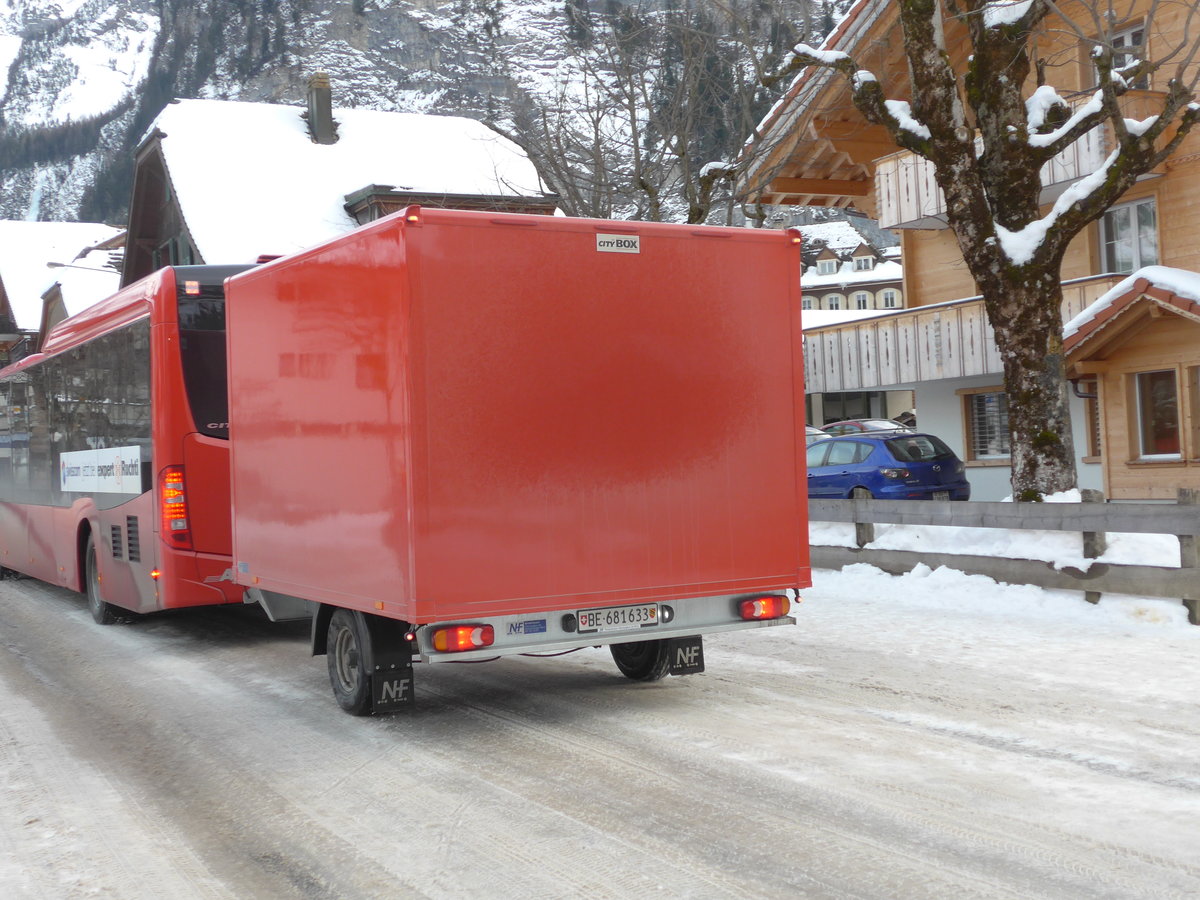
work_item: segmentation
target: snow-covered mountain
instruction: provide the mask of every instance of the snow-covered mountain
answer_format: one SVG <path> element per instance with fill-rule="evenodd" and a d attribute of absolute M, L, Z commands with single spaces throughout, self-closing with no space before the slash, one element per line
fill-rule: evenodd
<path fill-rule="evenodd" d="M 121 221 L 128 201 L 133 149 L 163 106 L 173 98 L 212 98 L 301 103 L 308 75 L 324 70 L 332 78 L 335 106 L 466 115 L 512 127 L 511 109 L 541 95 L 562 100 L 564 82 L 579 75 L 561 62 L 590 38 L 581 23 L 624 7 L 624 0 L 0 0 L 0 219 Z M 794 18 L 816 7 L 805 0 L 771 0 Z M 667 0 L 639 0 L 638 12 L 664 6 Z"/>
<path fill-rule="evenodd" d="M 392 0 L 21 0 L 5 0 L 0 11 L 0 185 L 0 219 L 115 219 L 127 201 L 131 152 L 141 134 L 166 102 L 175 96 L 301 102 L 307 76 L 320 69 L 331 74 L 338 106 L 483 114 L 491 98 L 509 94 L 512 81 L 487 60 L 487 32 L 499 3 Z M 561 7 L 538 0 L 507 0 L 505 22 L 554 35 L 554 18 L 561 19 Z"/>

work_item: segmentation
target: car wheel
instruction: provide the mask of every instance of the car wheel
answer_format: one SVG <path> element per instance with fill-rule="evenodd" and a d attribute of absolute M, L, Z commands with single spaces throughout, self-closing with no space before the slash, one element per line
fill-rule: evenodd
<path fill-rule="evenodd" d="M 851 492 L 851 499 L 862 500 L 866 500 L 873 499 L 873 494 L 867 487 L 854 487 Z"/>
<path fill-rule="evenodd" d="M 327 635 L 327 659 L 329 676 L 336 702 L 344 710 L 354 716 L 366 716 L 373 712 L 370 677 L 365 665 L 365 659 L 370 653 L 370 638 L 361 612 L 345 609 L 337 609 L 330 618 Z"/>
<path fill-rule="evenodd" d="M 631 679 L 639 681 L 657 681 L 667 674 L 669 667 L 669 655 L 668 642 L 664 640 L 649 640 L 645 641 L 611 644 L 610 651 L 615 663 L 622 674 Z"/>

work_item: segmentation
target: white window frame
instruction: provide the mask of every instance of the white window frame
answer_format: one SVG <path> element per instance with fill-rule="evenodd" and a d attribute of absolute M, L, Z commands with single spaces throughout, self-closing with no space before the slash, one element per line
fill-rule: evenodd
<path fill-rule="evenodd" d="M 1140 24 L 1112 34 L 1111 43 L 1114 50 L 1114 71 L 1137 62 L 1140 55 L 1138 49 L 1144 52 L 1146 42 L 1145 29 L 1144 25 Z M 1144 77 L 1129 85 L 1135 89 L 1144 90 L 1149 90 L 1148 77 Z M 1128 49 L 1134 52 L 1123 53 L 1122 49 Z"/>
<path fill-rule="evenodd" d="M 1138 460 L 1178 460 L 1182 458 L 1182 443 L 1183 433 L 1180 413 L 1182 399 L 1177 371 L 1173 369 L 1159 369 L 1136 372 L 1131 374 L 1131 384 L 1134 401 L 1133 406 L 1137 456 Z M 1169 374 L 1174 393 L 1171 402 L 1174 407 L 1174 418 L 1176 441 L 1176 450 L 1164 452 L 1155 447 L 1147 447 L 1148 423 L 1148 416 L 1152 415 L 1147 398 L 1145 376 Z"/>
<path fill-rule="evenodd" d="M 854 271 L 869 271 L 873 270 L 875 261 L 873 257 L 867 256 L 854 257 Z"/>
<path fill-rule="evenodd" d="M 1159 230 L 1156 198 L 1152 196 L 1112 206 L 1100 219 L 1100 232 L 1101 272 L 1128 274 L 1145 266 L 1157 264 L 1159 259 Z M 1114 233 L 1118 217 L 1127 217 L 1128 238 L 1131 260 L 1129 268 L 1123 268 L 1115 257 L 1116 237 Z M 1139 220 L 1147 208 L 1151 211 L 1154 220 L 1152 241 L 1142 235 Z"/>
<path fill-rule="evenodd" d="M 840 261 L 835 259 L 823 259 L 817 261 L 817 271 L 819 275 L 829 275 L 836 274 L 838 270 Z"/>
<path fill-rule="evenodd" d="M 881 293 L 883 308 L 890 309 L 899 308 L 899 292 L 893 289 L 886 289 Z"/>
<path fill-rule="evenodd" d="M 1007 400 L 1003 387 L 987 387 L 976 389 L 964 389 L 957 392 L 963 397 L 963 414 L 965 461 L 986 465 L 1010 464 L 1011 459 L 1011 435 L 1008 422 Z M 980 403 L 988 403 L 991 397 L 990 409 L 977 409 Z M 986 423 L 981 419 L 995 419 Z"/>
<path fill-rule="evenodd" d="M 872 298 L 870 292 L 862 291 L 857 291 L 853 296 L 855 309 L 863 310 L 871 308 L 871 302 Z"/>
<path fill-rule="evenodd" d="M 843 309 L 842 301 L 845 299 L 842 294 L 834 293 L 825 296 L 824 301 L 824 308 L 830 310 L 839 310 Z"/>

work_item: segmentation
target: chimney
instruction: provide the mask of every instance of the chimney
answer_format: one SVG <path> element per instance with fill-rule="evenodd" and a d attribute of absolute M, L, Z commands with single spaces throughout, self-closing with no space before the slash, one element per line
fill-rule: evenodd
<path fill-rule="evenodd" d="M 307 94 L 307 114 L 309 131 L 312 141 L 319 144 L 334 144 L 337 140 L 336 126 L 332 114 L 331 86 L 328 74 L 324 72 L 318 72 L 309 78 Z"/>

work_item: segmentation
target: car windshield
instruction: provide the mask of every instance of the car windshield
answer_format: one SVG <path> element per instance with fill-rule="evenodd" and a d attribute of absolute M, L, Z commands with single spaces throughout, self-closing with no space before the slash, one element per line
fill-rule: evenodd
<path fill-rule="evenodd" d="M 940 439 L 931 435 L 922 435 L 918 434 L 895 438 L 886 441 L 887 446 L 894 457 L 900 462 L 925 462 L 954 456 L 953 451 Z"/>

